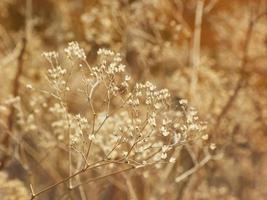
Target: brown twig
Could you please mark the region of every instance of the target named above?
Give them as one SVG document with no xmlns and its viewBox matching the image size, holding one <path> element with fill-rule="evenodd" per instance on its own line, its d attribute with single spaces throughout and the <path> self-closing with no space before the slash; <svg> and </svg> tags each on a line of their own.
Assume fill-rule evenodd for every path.
<svg viewBox="0 0 267 200">
<path fill-rule="evenodd" d="M 267 14 L 265 11 L 264 13 L 258 14 L 254 19 L 251 15 L 248 27 L 246 33 L 245 40 L 242 57 L 241 59 L 240 76 L 238 81 L 234 89 L 234 90 L 233 94 L 229 97 L 225 105 L 222 109 L 221 113 L 218 115 L 217 120 L 215 126 L 216 128 L 220 125 L 221 121 L 223 118 L 228 112 L 232 106 L 236 99 L 239 94 L 240 90 L 241 90 L 245 83 L 246 77 L 246 68 L 248 61 L 248 55 L 249 45 L 251 41 L 253 30 L 257 21 Z"/>
<path fill-rule="evenodd" d="M 208 163 L 212 158 L 212 156 L 210 155 L 208 155 L 204 158 L 197 164 L 192 168 L 178 176 L 178 177 L 175 178 L 175 182 L 178 183 L 190 176 L 196 172 Z"/>
</svg>

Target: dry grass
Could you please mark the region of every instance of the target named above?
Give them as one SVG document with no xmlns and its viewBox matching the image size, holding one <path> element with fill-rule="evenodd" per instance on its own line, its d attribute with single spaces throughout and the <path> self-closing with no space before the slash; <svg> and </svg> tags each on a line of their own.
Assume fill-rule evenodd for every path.
<svg viewBox="0 0 267 200">
<path fill-rule="evenodd" d="M 44 0 L 40 1 L 26 0 L 1 0 L 0 5 L 0 162 L 0 194 L 2 199 L 136 199 L 178 199 L 185 200 L 234 199 L 266 199 L 267 133 L 267 58 L 267 0 L 234 1 L 230 3 L 226 0 L 155 0 L 151 1 L 133 0 L 94 0 L 90 1 Z"/>
</svg>

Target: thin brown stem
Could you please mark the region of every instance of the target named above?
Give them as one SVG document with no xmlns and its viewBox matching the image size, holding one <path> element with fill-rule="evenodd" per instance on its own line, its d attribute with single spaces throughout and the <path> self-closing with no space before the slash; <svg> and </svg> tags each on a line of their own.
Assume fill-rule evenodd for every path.
<svg viewBox="0 0 267 200">
<path fill-rule="evenodd" d="M 80 183 L 76 185 L 73 187 L 71 188 L 73 189 L 85 184 L 86 184 L 97 181 L 98 180 L 100 180 L 108 177 L 111 176 L 122 173 L 123 172 L 125 172 L 136 168 L 134 166 L 130 166 L 132 167 L 125 168 L 121 170 L 116 171 L 109 174 L 108 174 L 94 178 L 89 179 L 86 181 L 82 183 Z"/>
</svg>

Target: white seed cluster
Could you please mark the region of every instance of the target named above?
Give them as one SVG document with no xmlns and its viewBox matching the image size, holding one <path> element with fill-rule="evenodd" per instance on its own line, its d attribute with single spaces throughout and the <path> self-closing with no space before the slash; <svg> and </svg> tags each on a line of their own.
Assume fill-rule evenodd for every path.
<svg viewBox="0 0 267 200">
<path fill-rule="evenodd" d="M 136 107 L 134 106 L 139 106 L 141 102 L 143 102 L 147 105 L 151 107 L 153 107 L 157 110 L 159 110 L 159 109 L 167 106 L 170 96 L 169 90 L 165 89 L 158 90 L 155 85 L 154 86 L 151 82 L 147 81 L 145 84 L 139 83 L 136 84 L 134 92 L 130 94 L 130 97 L 128 101 L 127 100 L 127 104 Z"/>
<path fill-rule="evenodd" d="M 79 44 L 77 43 L 79 42 L 74 41 L 73 42 L 69 42 L 68 47 L 64 49 L 65 53 L 67 54 L 68 58 L 72 58 L 70 59 L 76 58 L 84 60 L 86 59 L 86 55 L 84 49 L 80 48 Z"/>
<path fill-rule="evenodd" d="M 100 65 L 94 67 L 93 66 L 91 75 L 98 79 L 102 80 L 106 78 L 108 76 L 116 75 L 117 74 L 125 71 L 125 65 L 121 63 L 122 60 L 121 55 L 110 50 L 104 49 L 99 49 L 97 53 L 100 57 Z"/>
<path fill-rule="evenodd" d="M 66 84 L 65 78 L 64 78 L 67 72 L 68 71 L 60 66 L 55 66 L 57 67 L 53 67 L 49 69 L 48 70 L 48 78 L 52 87 L 53 88 L 58 92 L 60 92 L 62 90 L 67 89 Z"/>
<path fill-rule="evenodd" d="M 59 55 L 57 52 L 53 51 L 49 52 L 46 52 L 42 53 L 42 57 L 43 55 L 50 63 L 54 63 L 52 62 L 55 61 L 58 59 Z"/>
</svg>

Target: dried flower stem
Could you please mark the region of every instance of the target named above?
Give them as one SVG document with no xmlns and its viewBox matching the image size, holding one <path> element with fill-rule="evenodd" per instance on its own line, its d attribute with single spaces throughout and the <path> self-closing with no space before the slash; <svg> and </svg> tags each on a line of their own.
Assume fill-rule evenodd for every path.
<svg viewBox="0 0 267 200">
<path fill-rule="evenodd" d="M 32 194 L 31 200 L 44 193 L 50 190 L 59 185 L 64 183 L 77 176 L 88 171 L 88 170 L 92 170 L 92 169 L 106 165 L 113 163 L 118 163 L 116 162 L 110 161 L 102 163 L 103 164 L 97 164 L 102 162 L 105 160 L 101 160 L 94 163 L 95 164 L 88 165 L 84 168 L 65 178 L 61 180 L 56 183 L 49 186 L 48 186 L 40 191 L 36 193 Z M 69 189 L 73 189 L 79 186 L 77 185 L 69 188 Z M 94 179 L 91 180 L 97 180 L 102 178 L 98 177 Z M 124 164 L 126 163 L 121 163 L 120 161 L 120 164 Z M 133 167 L 134 166 L 130 167 L 133 168 Z M 105 176 L 106 178 L 107 176 L 107 175 Z M 104 176 L 102 177 L 103 179 L 104 177 Z"/>
</svg>

